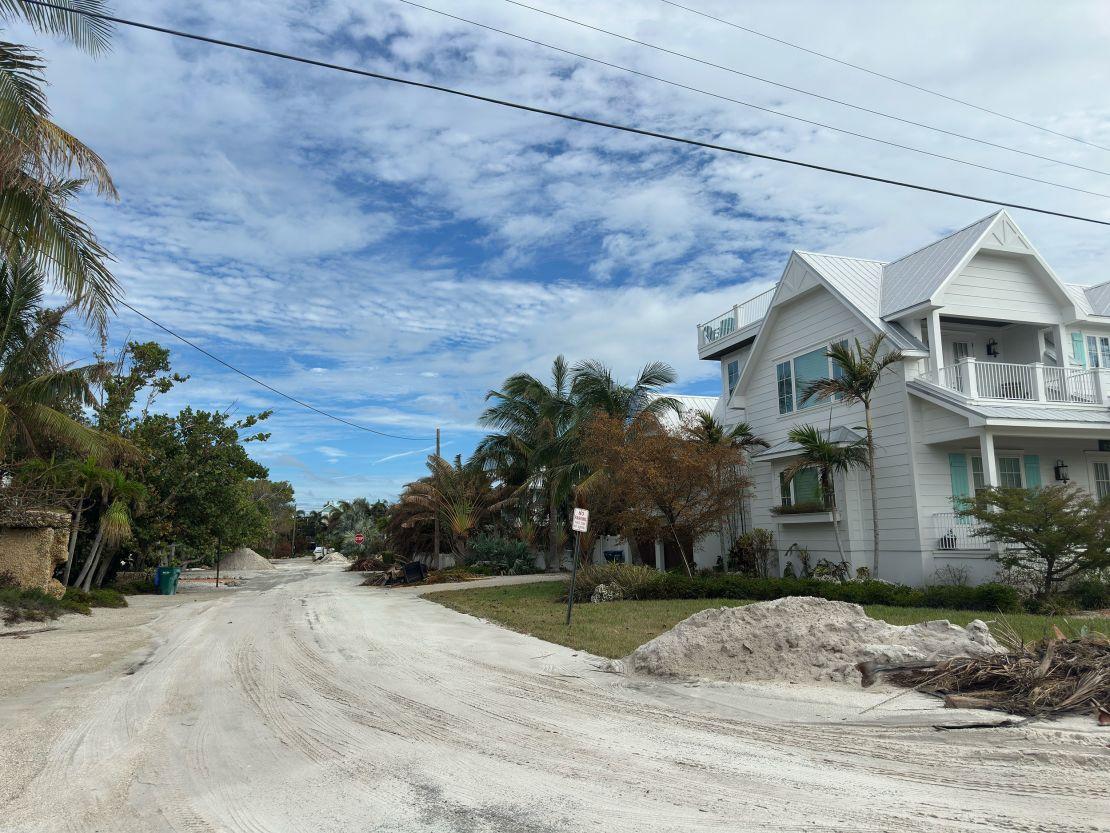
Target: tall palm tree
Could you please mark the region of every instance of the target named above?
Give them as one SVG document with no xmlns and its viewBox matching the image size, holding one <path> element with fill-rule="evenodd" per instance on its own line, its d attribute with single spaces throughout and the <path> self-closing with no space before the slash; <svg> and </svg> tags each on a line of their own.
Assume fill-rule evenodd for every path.
<svg viewBox="0 0 1110 833">
<path fill-rule="evenodd" d="M 17 44 L 0 42 L 0 261 L 33 267 L 69 296 L 83 314 L 103 329 L 118 289 L 108 267 L 110 257 L 85 222 L 69 208 L 70 202 L 90 182 L 101 196 L 118 197 L 107 167 L 98 155 L 50 119 L 44 89 L 43 62 L 35 52 Z M 62 35 L 95 55 L 107 49 L 110 24 L 66 10 L 46 8 L 17 0 L 0 0 L 0 19 L 22 19 L 40 31 Z M 101 11 L 104 7 L 100 0 L 63 0 L 73 10 Z"/>
<path fill-rule="evenodd" d="M 662 362 L 651 362 L 644 367 L 635 381 L 630 384 L 622 383 L 615 379 L 610 368 L 596 360 L 586 360 L 576 364 L 573 369 L 572 394 L 579 407 L 588 413 L 601 413 L 630 422 L 642 413 L 649 413 L 659 417 L 668 411 L 678 413 L 681 409 L 680 403 L 675 398 L 659 395 L 660 389 L 675 382 L 678 376 L 672 367 Z"/>
<path fill-rule="evenodd" d="M 900 364 L 904 357 L 900 350 L 892 348 L 883 352 L 886 339 L 882 333 L 874 335 L 865 345 L 857 338 L 852 346 L 845 342 L 832 345 L 827 354 L 832 359 L 835 370 L 833 377 L 816 380 L 807 385 L 802 397 L 802 404 L 815 397 L 820 400 L 833 399 L 847 405 L 862 404 L 865 415 L 865 434 L 870 485 L 873 533 L 873 576 L 879 577 L 880 543 L 878 501 L 875 465 L 875 448 L 872 407 L 872 399 L 884 372 Z"/>
<path fill-rule="evenodd" d="M 111 367 L 101 362 L 81 366 L 63 365 L 59 355 L 66 309 L 42 309 L 42 280 L 34 268 L 25 263 L 14 265 L 0 262 L 0 463 L 15 450 L 34 455 L 38 443 L 46 439 L 63 444 L 83 454 L 101 455 L 109 443 L 106 437 L 66 412 L 93 403 L 92 384 L 104 380 Z"/>
<path fill-rule="evenodd" d="M 832 441 L 827 433 L 812 425 L 798 425 L 789 430 L 787 439 L 801 448 L 801 453 L 783 472 L 783 478 L 787 483 L 803 470 L 813 469 L 817 471 L 821 494 L 832 512 L 835 539 L 841 562 L 846 560 L 839 529 L 835 498 L 835 476 L 868 466 L 868 457 L 865 438 L 845 444 Z"/>
<path fill-rule="evenodd" d="M 515 495 L 526 513 L 530 511 L 534 497 L 542 494 L 547 520 L 547 552 L 545 563 L 549 569 L 557 568 L 561 561 L 561 549 L 566 537 L 560 534 L 563 521 L 559 509 L 566 502 L 575 484 L 585 473 L 577 452 L 577 441 L 582 412 L 572 393 L 570 369 L 564 357 L 560 355 L 553 361 L 550 383 L 545 383 L 531 374 L 517 373 L 506 379 L 500 390 L 490 391 L 486 399 L 493 402 L 479 418 L 479 423 L 496 430 L 480 442 L 474 456 L 507 485 L 515 488 Z"/>
<path fill-rule="evenodd" d="M 132 512 L 141 506 L 146 497 L 146 491 L 143 485 L 126 477 L 120 471 L 108 470 L 99 485 L 101 513 L 99 517 L 97 532 L 83 566 L 74 584 L 88 593 L 95 579 L 99 583 L 107 572 L 107 553 L 131 536 Z"/>
</svg>

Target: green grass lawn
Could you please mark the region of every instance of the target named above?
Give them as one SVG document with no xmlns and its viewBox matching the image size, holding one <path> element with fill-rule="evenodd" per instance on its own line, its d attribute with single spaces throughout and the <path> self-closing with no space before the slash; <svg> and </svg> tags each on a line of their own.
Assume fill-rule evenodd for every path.
<svg viewBox="0 0 1110 833">
<path fill-rule="evenodd" d="M 487 619 L 508 628 L 548 641 L 612 658 L 622 657 L 690 615 L 706 608 L 743 605 L 751 602 L 725 599 L 709 599 L 611 602 L 598 604 L 576 603 L 572 627 L 565 626 L 566 605 L 557 601 L 564 590 L 563 582 L 541 582 L 532 584 L 430 593 L 426 598 L 458 611 Z M 1073 635 L 1081 624 L 1110 634 L 1110 621 L 1103 619 L 1095 621 L 1024 614 L 1000 614 L 981 611 L 962 611 L 928 608 L 907 608 L 876 605 L 864 607 L 870 616 L 894 624 L 905 625 L 935 619 L 945 619 L 962 626 L 977 618 L 988 622 L 1005 620 L 1026 640 L 1035 640 L 1050 632 L 1053 623 L 1066 633 Z"/>
</svg>

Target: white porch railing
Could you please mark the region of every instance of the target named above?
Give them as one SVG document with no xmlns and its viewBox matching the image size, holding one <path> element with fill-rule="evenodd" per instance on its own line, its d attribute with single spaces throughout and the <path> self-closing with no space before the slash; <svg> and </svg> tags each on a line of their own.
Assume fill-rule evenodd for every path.
<svg viewBox="0 0 1110 833">
<path fill-rule="evenodd" d="M 717 317 L 699 326 L 699 347 L 704 347 L 763 319 L 768 311 L 774 291 L 772 288 L 734 307 Z"/>
<path fill-rule="evenodd" d="M 975 527 L 974 521 L 960 516 L 953 512 L 945 512 L 933 514 L 934 528 L 937 550 L 991 550 L 991 543 L 989 539 L 974 534 Z"/>
<path fill-rule="evenodd" d="M 931 384 L 960 393 L 970 399 L 989 399 L 1024 402 L 1085 404 L 1104 405 L 1109 381 L 1103 376 L 1107 371 L 1096 368 L 1059 367 L 1040 364 L 1019 364 L 978 361 L 973 358 L 966 358 L 955 364 L 920 374 L 918 378 Z"/>
</svg>

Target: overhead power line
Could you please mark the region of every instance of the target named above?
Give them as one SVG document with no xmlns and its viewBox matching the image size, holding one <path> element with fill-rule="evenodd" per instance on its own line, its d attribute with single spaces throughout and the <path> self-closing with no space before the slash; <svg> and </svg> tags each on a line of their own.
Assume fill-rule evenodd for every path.
<svg viewBox="0 0 1110 833">
<path fill-rule="evenodd" d="M 1098 197 L 1110 198 L 1110 194 L 1069 185 L 979 163 L 876 137 L 792 114 L 707 90 L 551 44 L 454 14 L 411 0 L 396 0 L 402 3 L 454 20 L 590 62 L 682 89 L 827 130 L 938 159 L 1037 183 Z M 1110 172 L 1099 172 L 1109 176 Z"/>
<path fill-rule="evenodd" d="M 616 32 L 516 0 L 504 0 L 504 2 L 631 43 L 686 60 L 823 101 L 897 122 L 1029 157 L 1103 175 L 1110 175 L 1110 173 L 1078 164 L 1042 155 L 906 118 L 773 80 L 646 41 Z"/>
<path fill-rule="evenodd" d="M 332 414 L 284 392 L 264 381 L 240 369 L 137 309 L 125 301 L 117 299 L 119 304 L 180 341 L 193 348 L 224 367 L 277 395 L 315 413 L 353 428 L 381 436 L 402 440 L 424 442 L 430 441 L 431 437 L 412 437 L 393 434 L 362 425 Z"/>
<path fill-rule="evenodd" d="M 34 5 L 65 10 L 122 25 L 331 70 L 443 93 L 527 112 L 719 152 L 776 162 L 796 167 L 924 192 L 1105 226 L 1110 226 L 1110 221 L 1007 201 L 963 193 L 905 181 L 882 177 L 696 139 L 557 111 L 413 79 L 389 75 L 263 48 L 90 11 L 79 11 L 40 0 L 22 0 Z"/>
<path fill-rule="evenodd" d="M 891 82 L 985 113 L 1062 138 L 1102 150 L 1110 151 L 1109 147 L 1008 114 L 866 67 L 751 28 L 686 5 L 670 0 L 658 0 L 665 4 L 720 23 L 782 45 Z"/>
</svg>

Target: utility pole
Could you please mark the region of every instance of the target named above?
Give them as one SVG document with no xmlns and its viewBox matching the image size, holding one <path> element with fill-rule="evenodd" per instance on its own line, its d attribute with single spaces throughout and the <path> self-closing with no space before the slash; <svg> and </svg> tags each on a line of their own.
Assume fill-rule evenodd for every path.
<svg viewBox="0 0 1110 833">
<path fill-rule="evenodd" d="M 440 538 L 439 517 L 437 512 L 435 516 L 434 525 L 434 549 L 435 557 L 434 562 L 437 569 L 442 569 L 442 565 L 440 551 Z M 440 428 L 436 427 L 436 437 L 435 452 L 437 459 L 440 455 Z"/>
<path fill-rule="evenodd" d="M 294 508 L 292 521 L 291 544 L 291 551 L 290 556 L 291 558 L 295 557 L 295 543 L 296 527 L 297 513 L 296 504 L 294 504 Z"/>
</svg>

